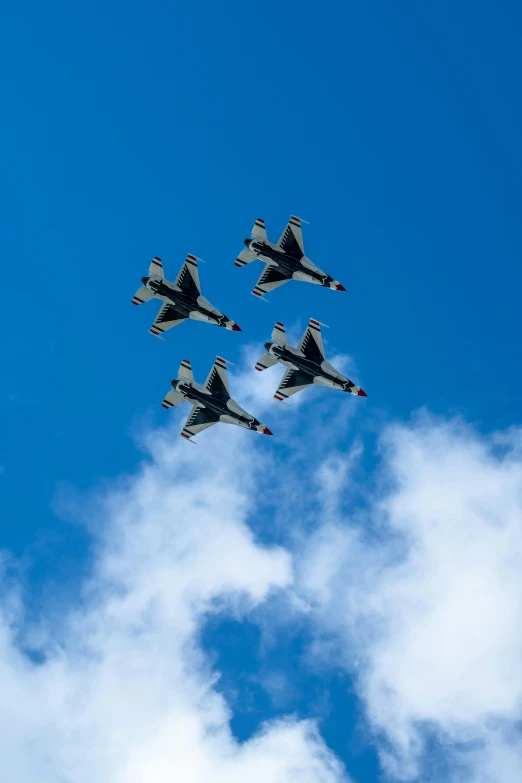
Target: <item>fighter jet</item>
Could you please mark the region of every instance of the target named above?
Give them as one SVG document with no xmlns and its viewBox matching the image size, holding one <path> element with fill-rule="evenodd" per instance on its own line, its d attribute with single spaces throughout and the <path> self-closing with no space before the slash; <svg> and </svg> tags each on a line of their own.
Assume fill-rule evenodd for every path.
<svg viewBox="0 0 522 783">
<path fill-rule="evenodd" d="M 203 386 L 195 382 L 189 360 L 183 360 L 178 371 L 179 379 L 172 380 L 171 384 L 173 388 L 166 396 L 162 404 L 166 409 L 185 401 L 190 402 L 193 406 L 185 425 L 180 435 L 189 441 L 196 434 L 220 421 L 224 423 L 233 424 L 268 435 L 273 434 L 269 429 L 239 406 L 230 396 L 228 377 L 225 360 L 218 356 Z"/>
<path fill-rule="evenodd" d="M 292 279 L 308 282 L 341 291 L 345 291 L 345 287 L 317 267 L 304 253 L 304 249 L 300 218 L 292 216 L 277 244 L 268 241 L 264 220 L 257 218 L 252 231 L 252 239 L 244 239 L 247 249 L 240 253 L 235 262 L 236 266 L 241 267 L 258 258 L 267 264 L 252 292 L 256 296 L 260 297 L 264 294 L 282 285 Z"/>
<path fill-rule="evenodd" d="M 335 388 L 357 396 L 366 397 L 367 395 L 362 389 L 340 373 L 325 359 L 320 324 L 317 320 L 310 319 L 308 326 L 297 348 L 292 347 L 287 343 L 284 325 L 280 322 L 276 323 L 272 335 L 272 342 L 265 343 L 265 348 L 267 352 L 262 355 L 256 365 L 256 370 L 263 371 L 279 362 L 288 368 L 285 372 L 274 396 L 276 400 L 282 401 L 312 384 L 316 384 Z"/>
<path fill-rule="evenodd" d="M 171 283 L 165 279 L 161 258 L 154 257 L 150 265 L 148 276 L 142 278 L 143 287 L 138 290 L 132 301 L 134 305 L 139 305 L 153 298 L 157 298 L 164 302 L 150 330 L 151 334 L 158 336 L 188 318 L 213 324 L 235 331 L 242 331 L 238 325 L 218 310 L 201 294 L 199 277 L 196 257 L 189 254 L 175 281 Z"/>
</svg>

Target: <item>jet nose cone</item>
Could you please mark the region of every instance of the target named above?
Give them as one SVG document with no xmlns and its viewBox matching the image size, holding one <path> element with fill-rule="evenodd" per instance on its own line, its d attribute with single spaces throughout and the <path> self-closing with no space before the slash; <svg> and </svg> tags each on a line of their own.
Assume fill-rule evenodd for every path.
<svg viewBox="0 0 522 783">
<path fill-rule="evenodd" d="M 359 389 L 357 396 L 366 397 L 368 396 L 366 392 L 362 389 Z"/>
<path fill-rule="evenodd" d="M 338 283 L 336 283 L 335 286 L 335 290 L 342 291 L 346 291 L 346 289 L 342 284 Z"/>
<path fill-rule="evenodd" d="M 267 435 L 273 435 L 273 433 L 268 429 L 270 428 L 264 427 L 262 434 Z"/>
<path fill-rule="evenodd" d="M 232 327 L 230 328 L 234 331 L 238 332 L 242 332 L 242 330 L 237 323 L 233 323 Z"/>
<path fill-rule="evenodd" d="M 150 277 L 146 276 L 145 276 L 141 278 L 143 285 L 146 286 L 150 279 Z"/>
<path fill-rule="evenodd" d="M 244 240 L 244 244 L 245 244 L 247 248 L 249 248 L 252 242 L 252 239 L 248 238 Z"/>
</svg>

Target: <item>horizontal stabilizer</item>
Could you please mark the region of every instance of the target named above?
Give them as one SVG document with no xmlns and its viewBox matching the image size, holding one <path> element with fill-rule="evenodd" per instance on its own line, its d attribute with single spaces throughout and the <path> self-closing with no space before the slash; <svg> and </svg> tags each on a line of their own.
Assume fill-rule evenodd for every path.
<svg viewBox="0 0 522 783">
<path fill-rule="evenodd" d="M 245 249 L 239 254 L 235 261 L 235 266 L 241 267 L 255 260 L 256 260 L 256 256 Z"/>
<path fill-rule="evenodd" d="M 272 340 L 286 346 L 287 342 L 286 335 L 284 326 L 281 322 L 277 322 L 274 327 L 272 334 Z"/>
<path fill-rule="evenodd" d="M 252 237 L 253 237 L 262 241 L 267 241 L 267 234 L 265 226 L 264 219 L 258 218 L 255 222 L 254 226 L 252 230 Z"/>
<path fill-rule="evenodd" d="M 162 406 L 167 409 L 180 403 L 185 400 L 185 396 L 182 394 L 172 389 L 166 396 L 162 402 Z"/>
<path fill-rule="evenodd" d="M 277 359 L 268 353 L 264 353 L 259 359 L 254 368 L 259 371 L 262 371 L 277 364 Z"/>
<path fill-rule="evenodd" d="M 164 277 L 164 273 L 162 263 L 160 257 L 154 257 L 151 262 L 149 269 L 149 275 L 152 276 L 163 279 Z"/>
<path fill-rule="evenodd" d="M 154 293 L 149 289 L 145 287 L 141 287 L 136 293 L 132 300 L 132 304 L 139 305 L 148 301 L 154 297 Z"/>
<path fill-rule="evenodd" d="M 178 371 L 178 377 L 190 383 L 194 383 L 194 378 L 190 362 L 185 359 L 182 362 Z"/>
</svg>

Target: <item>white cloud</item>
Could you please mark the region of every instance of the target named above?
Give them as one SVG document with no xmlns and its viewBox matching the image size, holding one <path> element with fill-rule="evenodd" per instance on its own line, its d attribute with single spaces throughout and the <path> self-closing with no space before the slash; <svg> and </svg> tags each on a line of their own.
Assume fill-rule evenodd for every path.
<svg viewBox="0 0 522 783">
<path fill-rule="evenodd" d="M 264 415 L 265 411 L 270 411 L 271 415 L 282 414 L 281 407 L 274 399 L 274 395 L 284 371 L 283 365 L 277 365 L 264 371 L 260 372 L 254 370 L 257 361 L 265 349 L 263 344 L 255 345 L 249 344 L 242 350 L 242 365 L 251 368 L 251 372 L 244 372 L 236 376 L 231 372 L 231 394 L 242 405 L 247 407 L 253 413 L 257 412 Z"/>
<path fill-rule="evenodd" d="M 288 717 L 265 725 L 255 737 L 240 745 L 230 732 L 230 709 L 215 687 L 216 677 L 197 642 L 206 616 L 213 612 L 228 612 L 241 619 L 274 591 L 286 589 L 293 578 L 289 555 L 280 548 L 261 546 L 246 525 L 254 474 L 261 458 L 252 446 L 256 435 L 249 432 L 219 429 L 205 433 L 205 445 L 192 448 L 178 437 L 179 421 L 170 430 L 145 437 L 154 456 L 136 476 L 121 480 L 119 487 L 92 505 L 97 547 L 92 577 L 85 589 L 82 604 L 63 617 L 43 617 L 38 635 L 46 640 L 38 652 L 46 658 L 38 664 L 23 652 L 23 645 L 39 637 L 26 627 L 17 597 L 6 593 L 0 625 L 0 747 L 3 779 L 23 783 L 144 783 L 153 780 L 157 783 L 245 783 L 339 783 L 345 779 L 341 765 L 327 749 L 313 722 Z M 223 442 L 228 456 L 223 461 Z"/>
<path fill-rule="evenodd" d="M 324 522 L 306 546 L 300 567 L 300 596 L 308 601 L 319 632 L 315 652 L 332 654 L 332 636 L 337 639 L 336 651 L 356 676 L 357 687 L 380 742 L 382 757 L 393 777 L 419 777 L 425 763 L 434 763 L 435 754 L 426 752 L 425 740 L 428 736 L 442 742 L 442 755 L 454 772 L 454 780 L 481 783 L 509 783 L 522 778 L 522 756 L 517 724 L 522 717 L 522 433 L 516 430 L 499 437 L 485 438 L 458 422 L 445 423 L 424 417 L 407 426 L 389 427 L 383 439 L 379 497 L 374 496 L 367 511 L 346 521 L 337 504 L 342 497 L 342 458 L 330 478 L 329 506 L 323 506 Z M 327 633 L 328 647 L 320 650 Z"/>
<path fill-rule="evenodd" d="M 23 604 L 13 591 L 6 593 L 0 625 L 0 748 L 4 778 L 22 783 L 142 783 L 146 781 L 200 783 L 337 783 L 345 779 L 338 761 L 327 749 L 314 723 L 290 716 L 266 725 L 246 743 L 237 743 L 230 731 L 231 709 L 216 688 L 216 677 L 197 642 L 207 615 L 218 612 L 244 618 L 273 594 L 286 594 L 285 622 L 292 612 L 306 612 L 316 630 L 314 653 L 341 661 L 351 670 L 388 773 L 394 778 L 435 779 L 433 745 L 427 750 L 426 739 L 439 741 L 445 779 L 461 783 L 510 783 L 522 777 L 522 748 L 517 723 L 522 716 L 522 435 L 517 429 L 486 439 L 461 423 L 418 418 L 409 426 L 389 426 L 382 440 L 380 468 L 363 487 L 354 478 L 362 448 L 355 439 L 349 454 L 333 452 L 321 463 L 320 455 L 340 434 L 357 400 L 342 398 L 344 414 L 308 407 L 296 439 L 296 420 L 271 398 L 278 379 L 268 373 L 232 376 L 232 395 L 253 413 L 293 439 L 282 471 L 263 437 L 230 427 L 208 430 L 194 448 L 179 439 L 179 420 L 169 430 L 143 435 L 153 460 L 91 507 L 89 523 L 98 544 L 94 568 L 81 605 L 64 617 L 45 616 L 37 632 L 23 623 Z M 259 544 L 246 524 L 266 486 L 279 475 L 285 491 L 275 496 L 293 550 L 295 570 L 288 551 Z M 22 651 L 24 643 L 43 637 L 44 664 L 33 663 Z M 286 680 L 276 672 L 267 678 L 266 688 L 285 705 Z M 271 632 L 281 620 L 281 616 L 262 617 Z M 358 505 L 348 518 L 345 507 L 354 492 Z M 310 525 L 310 500 L 316 501 L 317 520 Z M 287 523 L 304 511 L 302 526 Z"/>
</svg>

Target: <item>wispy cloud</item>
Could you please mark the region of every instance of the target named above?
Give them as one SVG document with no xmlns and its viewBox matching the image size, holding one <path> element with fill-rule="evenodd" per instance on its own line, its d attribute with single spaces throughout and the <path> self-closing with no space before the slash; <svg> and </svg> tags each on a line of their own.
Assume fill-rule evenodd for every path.
<svg viewBox="0 0 522 783">
<path fill-rule="evenodd" d="M 299 568 L 300 597 L 307 599 L 318 633 L 315 654 L 333 652 L 353 673 L 385 765 L 393 778 L 437 779 L 437 766 L 445 780 L 510 783 L 522 777 L 522 756 L 518 722 L 522 716 L 522 436 L 516 431 L 486 439 L 459 421 L 444 422 L 421 416 L 408 426 L 389 426 L 382 439 L 382 462 L 368 510 L 347 517 L 339 508 L 344 487 L 334 477 L 342 474 L 342 457 L 329 484 L 329 509 L 324 522 L 306 544 Z M 325 637 L 329 644 L 321 651 Z"/>
</svg>

